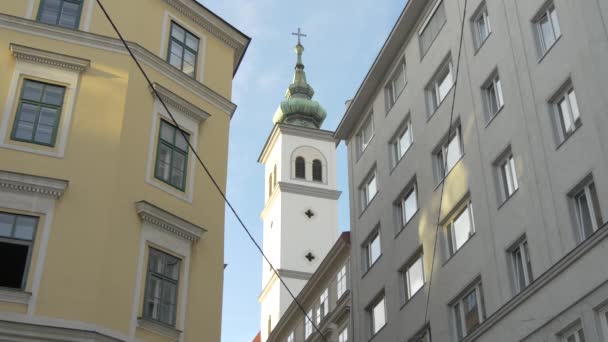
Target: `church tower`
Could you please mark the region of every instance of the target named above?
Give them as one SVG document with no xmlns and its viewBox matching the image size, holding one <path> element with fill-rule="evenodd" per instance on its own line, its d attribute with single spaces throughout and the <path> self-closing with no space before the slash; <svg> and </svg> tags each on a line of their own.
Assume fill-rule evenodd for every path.
<svg viewBox="0 0 608 342">
<path fill-rule="evenodd" d="M 336 190 L 336 145 L 332 132 L 319 129 L 327 115 L 320 104 L 312 99 L 315 91 L 307 82 L 302 59 L 304 48 L 300 41 L 301 34 L 298 28 L 298 43 L 295 48 L 297 59 L 294 78 L 273 118 L 274 127 L 262 151 L 258 161 L 265 165 L 265 205 L 261 215 L 263 222 L 263 251 L 296 297 L 338 238 L 338 199 L 341 193 Z M 262 289 L 259 299 L 261 306 L 261 341 L 266 341 L 269 334 L 293 300 L 267 262 L 263 261 Z"/>
</svg>

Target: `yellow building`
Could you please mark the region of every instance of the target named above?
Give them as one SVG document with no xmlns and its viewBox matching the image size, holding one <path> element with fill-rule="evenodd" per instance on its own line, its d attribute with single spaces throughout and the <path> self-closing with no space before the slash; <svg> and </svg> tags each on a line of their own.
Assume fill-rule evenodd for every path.
<svg viewBox="0 0 608 342">
<path fill-rule="evenodd" d="M 95 0 L 21 0 L 0 2 L 0 341 L 220 341 L 223 274 L 224 204 L 207 175 L 202 173 L 181 134 L 172 123 L 112 29 Z M 103 3 L 154 83 L 160 97 L 164 100 L 222 188 L 226 185 L 229 125 L 236 106 L 231 100 L 232 79 L 251 39 L 194 0 L 103 0 Z"/>
</svg>

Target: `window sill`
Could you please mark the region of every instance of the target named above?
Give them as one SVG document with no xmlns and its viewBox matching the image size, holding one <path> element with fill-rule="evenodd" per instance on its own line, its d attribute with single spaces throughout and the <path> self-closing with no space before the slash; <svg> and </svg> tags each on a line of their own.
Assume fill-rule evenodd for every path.
<svg viewBox="0 0 608 342">
<path fill-rule="evenodd" d="M 379 260 L 381 260 L 383 254 L 380 254 L 376 260 L 371 264 L 363 274 L 361 277 L 362 279 L 365 278 L 368 273 L 372 270 L 375 265 L 379 263 Z"/>
<path fill-rule="evenodd" d="M 564 136 L 563 140 L 557 144 L 556 149 L 556 151 L 560 149 L 562 145 L 564 145 L 578 130 L 579 132 L 580 127 L 582 127 L 582 122 L 580 125 L 576 127 L 573 131 Z"/>
<path fill-rule="evenodd" d="M 403 225 L 402 224 L 399 230 L 396 234 L 394 238 L 397 239 L 410 223 L 415 219 L 418 214 L 419 210 L 420 212 L 419 207 L 416 211 L 408 221 Z"/>
<path fill-rule="evenodd" d="M 32 294 L 30 292 L 26 292 L 20 289 L 15 289 L 3 287 L 0 287 L 0 302 L 4 302 L 22 304 L 29 304 L 30 299 Z"/>
<path fill-rule="evenodd" d="M 374 340 L 376 336 L 377 336 L 383 331 L 387 324 L 386 321 L 385 323 L 377 332 L 373 333 L 369 340 L 370 341 Z"/>
<path fill-rule="evenodd" d="M 492 34 L 492 32 L 489 32 L 489 33 L 482 42 L 478 43 L 474 53 L 473 52 L 473 56 L 476 56 L 481 49 Z"/>
<path fill-rule="evenodd" d="M 542 54 L 537 61 L 537 63 L 541 63 L 553 48 L 558 42 L 561 39 L 562 35 L 556 38 L 556 39 L 550 47 L 545 51 Z"/>
<path fill-rule="evenodd" d="M 499 114 L 500 113 L 502 112 L 505 106 L 504 104 L 487 120 L 486 124 L 486 128 L 490 125 Z"/>
<path fill-rule="evenodd" d="M 516 189 L 516 190 L 505 199 L 498 205 L 497 210 L 499 210 L 508 203 L 510 199 L 515 196 L 518 192 L 519 188 Z"/>
<path fill-rule="evenodd" d="M 452 94 L 456 84 L 454 81 L 450 89 L 446 95 L 433 111 L 428 115 L 427 119 L 427 123 L 434 117 L 435 113 L 437 113 L 442 106 L 446 101 L 447 98 Z"/>
<path fill-rule="evenodd" d="M 406 151 L 403 154 L 394 164 L 389 173 L 389 177 L 399 165 L 404 158 L 405 160 L 405 158 L 407 154 L 412 148 L 412 147 L 414 144 L 413 140 L 410 144 L 410 145 Z"/>
<path fill-rule="evenodd" d="M 424 292 L 422 291 L 426 286 L 426 282 L 421 288 L 417 290 L 414 294 L 401 305 L 400 310 L 401 312 L 407 305 L 408 304 L 415 299 L 418 294 Z"/>
<path fill-rule="evenodd" d="M 372 198 L 366 205 L 361 212 L 359 216 L 359 219 L 361 219 L 361 218 L 367 210 L 372 204 L 377 196 L 378 196 L 379 192 L 377 191 L 375 195 Z"/>
<path fill-rule="evenodd" d="M 475 231 L 464 244 L 456 251 L 452 254 L 443 262 L 442 267 L 446 266 L 460 251 L 464 249 L 467 244 L 469 244 L 469 242 L 473 240 L 477 233 Z"/>
<path fill-rule="evenodd" d="M 139 317 L 137 327 L 156 333 L 177 341 L 181 335 L 182 331 L 176 329 L 170 326 L 153 320 L 145 317 Z"/>
<path fill-rule="evenodd" d="M 454 165 L 443 178 L 439 180 L 438 184 L 436 185 L 433 191 L 436 191 L 448 177 L 452 172 L 458 165 L 464 157 L 466 155 L 463 153 L 458 160 Z"/>
<path fill-rule="evenodd" d="M 356 163 L 355 164 L 360 160 L 364 153 L 372 143 L 375 136 L 375 133 L 370 139 L 368 143 L 366 145 L 362 150 L 358 152 L 357 159 Z"/>
<path fill-rule="evenodd" d="M 408 84 L 408 82 L 406 81 L 403 87 L 397 96 L 394 101 L 394 103 L 387 107 L 385 115 L 385 117 L 389 117 L 388 116 L 392 111 L 402 94 L 404 93 L 406 88 Z"/>
</svg>

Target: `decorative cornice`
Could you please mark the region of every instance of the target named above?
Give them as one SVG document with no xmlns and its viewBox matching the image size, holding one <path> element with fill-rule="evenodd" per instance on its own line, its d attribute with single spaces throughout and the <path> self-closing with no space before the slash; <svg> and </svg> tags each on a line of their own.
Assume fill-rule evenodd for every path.
<svg viewBox="0 0 608 342">
<path fill-rule="evenodd" d="M 332 142 L 336 141 L 334 137 L 334 132 L 330 131 L 313 128 L 310 128 L 301 126 L 297 126 L 289 124 L 277 124 L 278 127 L 281 133 L 288 135 L 293 135 L 308 138 L 327 141 Z"/>
<path fill-rule="evenodd" d="M 138 327 L 164 336 L 177 341 L 181 335 L 182 331 L 176 329 L 154 321 L 150 319 L 143 317 L 139 317 L 137 323 L 138 321 Z"/>
<path fill-rule="evenodd" d="M 152 91 L 152 95 L 158 94 L 162 100 L 167 106 L 172 107 L 182 112 L 195 120 L 199 123 L 206 120 L 210 115 L 210 114 L 191 103 L 157 83 L 154 83 L 154 88 L 156 92 Z"/>
<path fill-rule="evenodd" d="M 285 182 L 278 182 L 280 190 L 283 192 L 298 194 L 307 196 L 311 196 L 329 199 L 334 200 L 338 200 L 341 194 L 341 191 L 326 189 L 313 186 L 304 185 L 296 184 Z"/>
<path fill-rule="evenodd" d="M 17 173 L 13 172 L 0 170 L 0 190 L 4 189 L 9 191 L 28 194 L 40 195 L 56 199 L 62 196 L 69 183 L 68 181 L 51 178 L 37 176 Z"/>
<path fill-rule="evenodd" d="M 608 223 L 606 223 L 591 236 L 581 243 L 558 261 L 536 279 L 527 287 L 502 306 L 489 317 L 480 324 L 481 325 L 461 341 L 466 342 L 474 341 L 481 337 L 492 327 L 497 324 L 510 313 L 522 304 L 529 298 L 539 291 L 564 272 L 569 267 L 589 252 L 608 236 Z"/>
<path fill-rule="evenodd" d="M 140 201 L 135 203 L 136 211 L 142 220 L 156 226 L 177 236 L 190 241 L 196 241 L 203 236 L 206 230 L 160 208 L 146 201 Z"/>
<path fill-rule="evenodd" d="M 204 7 L 192 0 L 164 0 L 166 3 L 174 8 L 183 15 L 195 22 L 228 46 L 234 49 L 234 61 L 233 69 L 235 73 L 251 39 L 222 20 Z"/>
<path fill-rule="evenodd" d="M 279 269 L 277 270 L 281 278 L 290 278 L 302 280 L 309 280 L 313 274 L 309 272 L 304 272 L 292 270 L 283 269 Z"/>
<path fill-rule="evenodd" d="M 5 302 L 21 304 L 28 304 L 32 294 L 30 292 L 26 292 L 18 290 L 15 290 L 7 288 L 0 288 L 0 302 Z"/>
<path fill-rule="evenodd" d="M 0 13 L 0 27 L 11 30 L 71 43 L 127 55 L 128 53 L 120 40 L 113 38 L 86 32 L 62 28 L 57 26 L 49 25 L 26 19 L 12 16 Z M 182 72 L 169 64 L 163 59 L 136 43 L 131 42 L 127 42 L 129 47 L 139 61 L 185 88 L 231 117 L 236 110 L 237 106 L 229 100 L 198 81 Z"/>
<path fill-rule="evenodd" d="M 11 43 L 10 45 L 10 49 L 15 57 L 20 60 L 24 60 L 37 63 L 46 64 L 74 71 L 82 72 L 90 66 L 90 62 L 89 60 L 57 53 Z"/>
</svg>

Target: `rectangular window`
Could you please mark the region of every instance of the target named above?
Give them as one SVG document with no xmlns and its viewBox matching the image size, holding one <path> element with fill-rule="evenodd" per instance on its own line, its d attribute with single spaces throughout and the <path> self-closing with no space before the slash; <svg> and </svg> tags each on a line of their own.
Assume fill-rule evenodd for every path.
<svg viewBox="0 0 608 342">
<path fill-rule="evenodd" d="M 60 26 L 65 28 L 78 29 L 83 5 L 83 0 L 41 0 L 37 18 L 37 21 L 48 24 Z"/>
<path fill-rule="evenodd" d="M 366 269 L 369 269 L 377 260 L 381 254 L 381 246 L 379 230 L 375 230 L 377 231 L 373 232 L 364 244 L 365 260 Z"/>
<path fill-rule="evenodd" d="M 479 49 L 481 46 L 489 36 L 491 32 L 491 28 L 490 21 L 487 8 L 485 2 L 483 2 L 472 19 L 472 24 L 473 28 L 474 38 L 476 49 Z"/>
<path fill-rule="evenodd" d="M 185 191 L 186 177 L 186 170 L 188 162 L 188 155 L 189 149 L 188 144 L 184 136 L 180 133 L 178 128 L 161 119 L 158 143 L 155 173 L 155 177 L 172 186 L 182 191 Z M 185 133 L 186 138 L 189 139 L 189 134 Z"/>
<path fill-rule="evenodd" d="M 462 296 L 456 300 L 452 307 L 457 334 L 459 340 L 473 332 L 484 320 L 483 299 L 481 283 L 477 283 L 473 288 L 469 290 Z"/>
<path fill-rule="evenodd" d="M 0 260 L 2 260 L 2 265 L 0 273 L 0 287 L 19 289 L 25 289 L 28 270 L 31 256 L 34 244 L 34 240 L 38 223 L 38 218 L 29 216 L 19 215 L 4 212 L 0 212 Z"/>
<path fill-rule="evenodd" d="M 419 39 L 421 52 L 421 56 L 424 56 L 430 48 L 433 42 L 447 21 L 446 13 L 443 1 L 439 0 L 436 4 L 434 9 L 431 11 L 430 15 L 426 20 L 419 31 Z"/>
<path fill-rule="evenodd" d="M 409 222 L 418 210 L 416 182 L 415 181 L 407 191 L 400 201 L 399 205 L 401 220 L 401 225 L 404 226 Z"/>
<path fill-rule="evenodd" d="M 403 58 L 392 75 L 391 79 L 385 89 L 386 99 L 387 104 L 386 108 L 387 112 L 390 110 L 405 87 L 407 82 L 406 75 L 406 66 L 405 61 Z"/>
<path fill-rule="evenodd" d="M 368 314 L 370 318 L 370 325 L 372 336 L 382 329 L 386 323 L 386 313 L 384 293 L 383 295 L 368 307 Z"/>
<path fill-rule="evenodd" d="M 143 316 L 167 325 L 175 326 L 176 322 L 177 303 L 181 260 L 173 256 L 156 249 L 150 248 L 149 255 L 146 287 L 144 303 Z"/>
<path fill-rule="evenodd" d="M 312 332 L 312 327 L 313 311 L 312 309 L 307 312 L 307 316 L 305 319 L 305 328 L 304 335 L 305 339 L 306 339 L 311 336 Z"/>
<path fill-rule="evenodd" d="M 484 96 L 485 101 L 486 113 L 486 118 L 488 121 L 504 106 L 504 102 L 501 83 L 500 79 L 497 73 L 486 82 L 482 88 Z"/>
<path fill-rule="evenodd" d="M 377 191 L 376 175 L 375 170 L 368 176 L 368 178 L 360 188 L 361 195 L 362 199 L 362 208 L 365 209 L 376 195 Z"/>
<path fill-rule="evenodd" d="M 359 146 L 359 153 L 361 154 L 366 148 L 369 144 L 371 140 L 374 135 L 374 127 L 372 118 L 374 113 L 370 113 L 368 118 L 360 129 L 359 133 L 357 137 L 358 142 Z"/>
<path fill-rule="evenodd" d="M 501 197 L 503 202 L 510 198 L 517 189 L 518 191 L 518 185 L 517 176 L 514 158 L 512 154 L 508 153 L 506 156 L 498 160 L 495 164 L 496 170 L 498 177 L 500 185 L 501 191 Z"/>
<path fill-rule="evenodd" d="M 286 342 L 295 342 L 295 336 L 294 332 L 291 332 L 288 336 Z"/>
<path fill-rule="evenodd" d="M 598 229 L 603 224 L 600 207 L 595 184 L 594 184 L 593 180 L 591 180 L 570 195 L 574 204 L 575 216 L 579 231 L 579 235 L 582 241 L 586 239 Z"/>
<path fill-rule="evenodd" d="M 460 126 L 458 126 L 452 130 L 450 137 L 445 139 L 443 143 L 435 150 L 434 157 L 436 166 L 438 182 L 442 180 L 452 169 L 457 163 L 463 155 L 463 146 L 460 131 Z"/>
<path fill-rule="evenodd" d="M 338 342 L 348 342 L 348 327 L 344 327 L 340 333 L 339 332 L 338 338 Z"/>
<path fill-rule="evenodd" d="M 405 123 L 391 143 L 391 146 L 393 158 L 394 167 L 400 159 L 404 156 L 411 146 L 413 142 L 412 127 L 411 120 L 407 119 Z"/>
<path fill-rule="evenodd" d="M 447 231 L 448 248 L 450 256 L 457 252 L 470 238 L 475 232 L 473 210 L 471 201 L 467 203 L 446 225 Z"/>
<path fill-rule="evenodd" d="M 528 286 L 532 282 L 533 278 L 530 254 L 529 251 L 527 240 L 523 239 L 510 249 L 510 255 L 512 267 L 513 277 L 516 293 L 520 292 Z"/>
<path fill-rule="evenodd" d="M 423 262 L 423 256 L 421 252 L 414 260 L 409 263 L 403 268 L 402 273 L 406 298 L 408 300 L 412 298 L 425 284 Z"/>
<path fill-rule="evenodd" d="M 343 265 L 341 269 L 339 271 L 337 275 L 337 298 L 340 299 L 347 289 L 346 269 L 346 265 Z"/>
<path fill-rule="evenodd" d="M 325 289 L 320 296 L 319 302 L 319 306 L 317 310 L 317 316 L 316 314 L 317 321 L 317 325 L 319 325 L 321 321 L 329 312 L 328 290 L 329 289 Z"/>
<path fill-rule="evenodd" d="M 566 139 L 570 135 L 579 127 L 582 125 L 577 99 L 574 89 L 570 86 L 567 90 L 559 94 L 553 104 L 557 115 L 558 135 L 560 139 L 560 142 Z"/>
<path fill-rule="evenodd" d="M 65 94 L 65 87 L 25 79 L 24 81 L 12 132 L 11 139 L 35 144 L 54 147 Z"/>
<path fill-rule="evenodd" d="M 585 337 L 584 333 L 583 328 L 579 325 L 568 332 L 562 335 L 560 341 L 565 342 L 585 342 Z"/>
<path fill-rule="evenodd" d="M 539 51 L 541 56 L 545 54 L 553 45 L 561 35 L 561 31 L 555 6 L 552 4 L 538 14 L 535 23 L 539 46 Z"/>
<path fill-rule="evenodd" d="M 429 112 L 429 116 L 433 114 L 439 107 L 443 101 L 447 96 L 453 87 L 454 81 L 452 71 L 452 62 L 448 59 L 438 70 L 433 78 L 426 87 L 427 101 Z"/>
<path fill-rule="evenodd" d="M 193 34 L 174 22 L 171 22 L 171 33 L 169 43 L 168 55 L 167 59 L 169 63 L 189 76 L 195 78 L 197 66 L 197 61 L 199 45 L 199 38 L 194 35 Z"/>
</svg>

